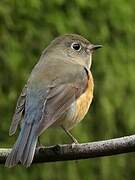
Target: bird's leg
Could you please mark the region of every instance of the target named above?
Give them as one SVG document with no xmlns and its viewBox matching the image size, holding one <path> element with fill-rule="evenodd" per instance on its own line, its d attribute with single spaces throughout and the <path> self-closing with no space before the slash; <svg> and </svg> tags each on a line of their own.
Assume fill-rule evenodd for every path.
<svg viewBox="0 0 135 180">
<path fill-rule="evenodd" d="M 40 146 L 41 144 L 40 137 L 38 137 L 38 141 L 37 146 Z"/>
<path fill-rule="evenodd" d="M 41 142 L 40 139 L 40 137 L 38 137 L 38 139 L 37 148 L 41 148 L 44 147 Z"/>
<path fill-rule="evenodd" d="M 62 126 L 61 125 L 62 128 L 71 139 L 73 142 L 73 143 L 78 144 L 79 144 L 77 140 L 75 139 L 71 133 Z"/>
</svg>

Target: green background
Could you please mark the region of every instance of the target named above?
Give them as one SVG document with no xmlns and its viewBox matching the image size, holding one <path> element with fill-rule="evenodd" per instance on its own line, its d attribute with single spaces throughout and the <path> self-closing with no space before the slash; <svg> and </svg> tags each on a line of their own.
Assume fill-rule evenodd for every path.
<svg viewBox="0 0 135 180">
<path fill-rule="evenodd" d="M 0 147 L 11 147 L 15 141 L 16 137 L 8 137 L 8 131 L 15 106 L 17 98 L 29 75 L 33 67 L 38 60 L 42 51 L 54 37 L 67 33 L 77 33 L 87 38 L 93 43 L 101 43 L 104 47 L 94 54 L 93 59 L 92 71 L 95 83 L 94 99 L 91 108 L 84 121 L 72 130 L 73 134 L 77 138 L 79 142 L 84 142 L 100 140 L 134 134 L 135 130 L 135 39 L 135 0 L 75 0 L 71 1 L 61 0 L 10 0 L 0 0 Z M 33 165 L 27 169 L 20 167 L 16 167 L 12 169 L 8 169 L 1 165 L 0 168 L 0 180 L 4 179 L 8 180 L 28 180 L 26 179 L 40 180 L 44 179 L 53 180 L 61 179 L 68 180 L 89 180 L 132 180 L 135 176 L 135 153 L 131 154 L 85 160 L 43 164 Z M 62 131 L 52 129 L 45 132 L 42 138 L 42 143 L 46 145 L 71 142 Z"/>
</svg>

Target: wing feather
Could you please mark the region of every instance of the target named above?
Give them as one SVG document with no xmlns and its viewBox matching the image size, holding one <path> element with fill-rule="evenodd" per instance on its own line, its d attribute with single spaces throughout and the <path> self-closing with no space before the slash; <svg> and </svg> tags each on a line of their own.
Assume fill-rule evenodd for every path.
<svg viewBox="0 0 135 180">
<path fill-rule="evenodd" d="M 75 83 L 68 83 L 64 84 L 51 88 L 49 94 L 48 94 L 46 103 L 44 108 L 42 117 L 39 123 L 39 126 L 37 132 L 39 135 L 46 129 L 50 126 L 62 116 L 68 109 L 71 105 L 80 95 L 84 93 L 86 88 L 87 88 L 88 78 L 86 71 L 83 72 L 82 75 L 81 79 L 76 80 Z"/>
<path fill-rule="evenodd" d="M 12 135 L 16 132 L 18 125 L 20 122 L 23 116 L 24 111 L 25 107 L 26 96 L 27 86 L 25 85 L 21 93 L 21 94 L 18 99 L 14 115 L 13 116 L 11 124 L 9 131 L 9 135 L 11 136 Z"/>
</svg>

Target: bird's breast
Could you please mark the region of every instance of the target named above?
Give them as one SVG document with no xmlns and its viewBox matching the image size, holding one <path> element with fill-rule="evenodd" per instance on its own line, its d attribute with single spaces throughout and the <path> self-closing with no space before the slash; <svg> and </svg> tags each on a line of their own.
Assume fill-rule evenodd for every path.
<svg viewBox="0 0 135 180">
<path fill-rule="evenodd" d="M 86 89 L 84 93 L 79 97 L 78 98 L 71 106 L 69 110 L 66 115 L 66 117 L 63 122 L 62 124 L 64 127 L 64 128 L 69 130 L 71 129 L 78 123 L 82 120 L 88 111 L 89 108 L 92 101 L 93 95 L 93 91 L 94 87 L 93 78 L 91 73 L 89 73 L 89 75 L 88 84 Z"/>
</svg>

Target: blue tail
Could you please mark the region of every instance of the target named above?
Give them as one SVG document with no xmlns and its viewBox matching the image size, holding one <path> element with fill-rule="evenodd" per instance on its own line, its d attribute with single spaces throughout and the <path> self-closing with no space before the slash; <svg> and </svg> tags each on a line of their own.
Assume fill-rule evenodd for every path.
<svg viewBox="0 0 135 180">
<path fill-rule="evenodd" d="M 23 127 L 22 128 L 18 138 L 16 142 L 13 147 L 12 151 L 11 152 L 8 156 L 6 160 L 5 166 L 8 167 L 12 167 L 16 165 L 20 162 L 25 166 L 28 167 L 31 165 L 34 155 L 37 142 L 38 137 L 35 135 L 36 125 L 35 125 L 31 123 L 30 124 L 24 123 Z"/>
</svg>

